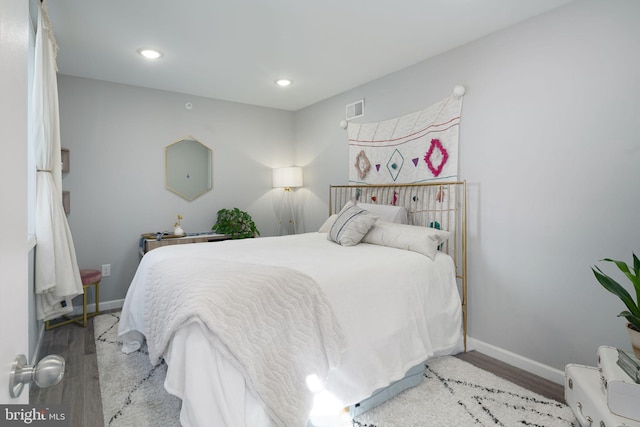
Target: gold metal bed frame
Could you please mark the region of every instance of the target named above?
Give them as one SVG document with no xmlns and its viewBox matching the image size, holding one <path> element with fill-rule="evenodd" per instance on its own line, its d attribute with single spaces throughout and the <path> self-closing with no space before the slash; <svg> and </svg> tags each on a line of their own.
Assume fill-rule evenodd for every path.
<svg viewBox="0 0 640 427">
<path fill-rule="evenodd" d="M 438 248 L 452 257 L 456 268 L 456 277 L 458 281 L 462 304 L 464 347 L 465 353 L 467 348 L 467 267 L 466 263 L 467 243 L 466 235 L 467 225 L 466 198 L 466 181 L 456 182 L 436 182 L 412 184 L 363 185 L 330 185 L 329 215 L 338 213 L 345 203 L 350 200 L 366 203 L 401 206 L 407 208 L 409 224 L 427 227 L 434 227 L 450 232 L 450 238 Z"/>
</svg>

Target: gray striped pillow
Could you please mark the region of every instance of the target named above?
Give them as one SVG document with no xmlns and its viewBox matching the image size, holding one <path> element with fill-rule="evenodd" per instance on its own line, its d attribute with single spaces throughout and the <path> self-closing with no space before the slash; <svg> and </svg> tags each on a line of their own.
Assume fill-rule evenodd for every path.
<svg viewBox="0 0 640 427">
<path fill-rule="evenodd" d="M 376 221 L 378 217 L 370 214 L 367 210 L 361 208 L 349 201 L 348 201 L 337 215 L 335 220 L 327 234 L 327 238 L 343 246 L 353 246 L 358 244 Z"/>
</svg>

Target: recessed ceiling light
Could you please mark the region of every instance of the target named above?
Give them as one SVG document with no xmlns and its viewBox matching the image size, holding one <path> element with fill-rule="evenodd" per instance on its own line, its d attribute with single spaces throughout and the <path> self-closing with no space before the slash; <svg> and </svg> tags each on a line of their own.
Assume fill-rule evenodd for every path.
<svg viewBox="0 0 640 427">
<path fill-rule="evenodd" d="M 148 59 L 157 59 L 161 57 L 162 53 L 156 50 L 150 49 L 142 48 L 137 50 L 137 52 L 144 57 Z"/>
<path fill-rule="evenodd" d="M 277 84 L 282 87 L 286 87 L 292 84 L 292 81 L 287 79 L 280 79 L 276 81 L 276 85 Z"/>
</svg>

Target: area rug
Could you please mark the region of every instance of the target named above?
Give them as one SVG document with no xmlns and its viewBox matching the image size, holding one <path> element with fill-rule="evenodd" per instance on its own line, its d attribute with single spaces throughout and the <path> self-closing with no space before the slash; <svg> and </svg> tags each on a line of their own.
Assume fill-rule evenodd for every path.
<svg viewBox="0 0 640 427">
<path fill-rule="evenodd" d="M 578 425 L 570 409 L 565 405 L 531 392 L 454 357 L 447 356 L 431 360 L 426 365 L 425 378 L 421 384 L 404 392 L 385 403 L 354 419 L 343 419 L 337 427 L 367 427 L 490 426 L 565 426 Z M 145 348 L 127 356 L 120 351 L 121 344 L 116 337 L 120 312 L 97 316 L 94 320 L 96 346 L 105 425 L 114 427 L 179 426 L 180 400 L 166 392 L 163 386 L 166 370 L 165 363 L 153 368 Z"/>
</svg>

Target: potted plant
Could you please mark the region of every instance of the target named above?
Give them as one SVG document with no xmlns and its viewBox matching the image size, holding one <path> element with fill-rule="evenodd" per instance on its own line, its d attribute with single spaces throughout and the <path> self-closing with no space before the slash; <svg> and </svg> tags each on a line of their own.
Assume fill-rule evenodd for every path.
<svg viewBox="0 0 640 427">
<path fill-rule="evenodd" d="M 211 229 L 217 233 L 222 234 L 230 235 L 232 239 L 237 239 L 250 238 L 260 234 L 252 218 L 247 212 L 239 210 L 237 207 L 232 209 L 220 209 L 217 213 L 217 220 Z"/>
<path fill-rule="evenodd" d="M 618 314 L 618 317 L 625 317 L 627 321 L 627 330 L 629 334 L 633 350 L 636 357 L 640 359 L 640 308 L 639 304 L 640 300 L 640 261 L 637 256 L 633 253 L 633 266 L 629 266 L 625 262 L 614 260 L 607 258 L 601 261 L 613 262 L 618 268 L 629 280 L 632 284 L 634 289 L 635 298 L 620 284 L 615 280 L 606 274 L 598 267 L 592 268 L 595 276 L 599 283 L 607 290 L 620 298 L 627 308 L 627 309 Z"/>
</svg>

